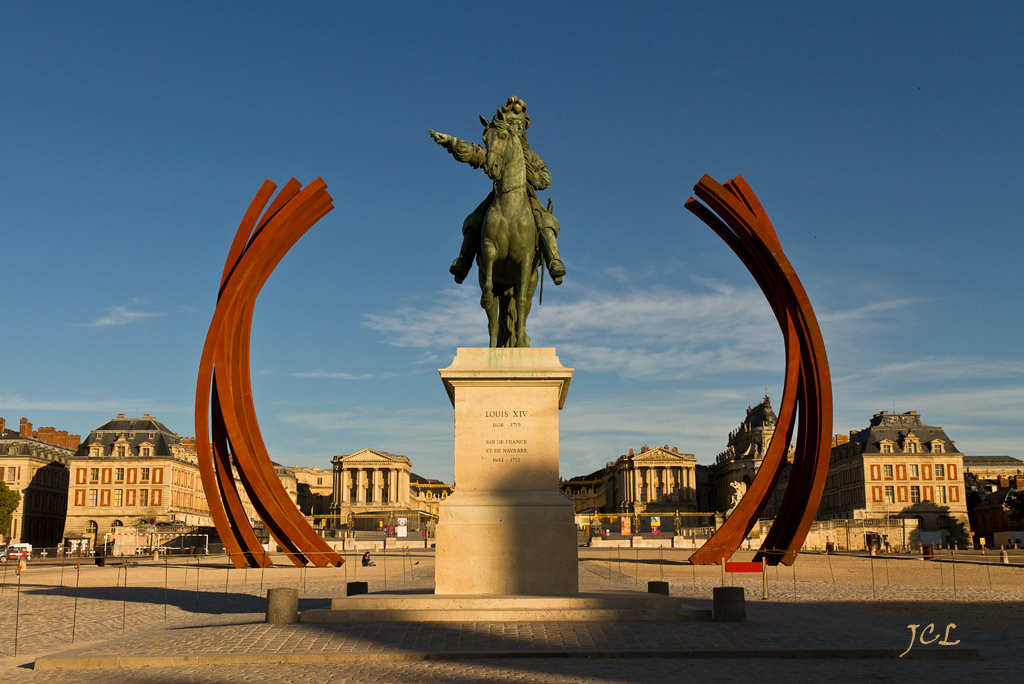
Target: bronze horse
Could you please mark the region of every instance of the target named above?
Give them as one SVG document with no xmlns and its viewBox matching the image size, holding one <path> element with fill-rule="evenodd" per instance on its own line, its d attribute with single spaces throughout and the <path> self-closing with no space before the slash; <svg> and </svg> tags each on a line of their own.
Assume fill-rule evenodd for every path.
<svg viewBox="0 0 1024 684">
<path fill-rule="evenodd" d="M 489 347 L 529 347 L 531 341 L 524 328 L 538 281 L 538 268 L 542 260 L 537 241 L 537 228 L 527 191 L 526 166 L 521 136 L 524 130 L 520 118 L 504 115 L 500 110 L 490 122 L 480 116 L 484 126 L 483 139 L 486 146 L 486 156 L 483 169 L 494 182 L 494 198 L 485 215 L 482 226 L 479 252 L 476 259 L 482 296 L 480 302 L 488 315 Z"/>
</svg>

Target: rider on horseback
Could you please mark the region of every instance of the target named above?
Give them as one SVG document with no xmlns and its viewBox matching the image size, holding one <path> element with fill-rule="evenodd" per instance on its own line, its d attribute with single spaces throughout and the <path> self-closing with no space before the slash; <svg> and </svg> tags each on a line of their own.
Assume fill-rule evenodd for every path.
<svg viewBox="0 0 1024 684">
<path fill-rule="evenodd" d="M 551 176 L 543 160 L 529 148 L 525 131 L 529 126 L 529 117 L 525 112 L 528 105 L 518 97 L 512 95 L 499 111 L 507 121 L 511 121 L 522 142 L 526 164 L 527 189 L 533 214 L 538 230 L 540 248 L 554 283 L 560 285 L 566 272 L 558 252 L 557 237 L 560 227 L 552 211 L 552 203 L 550 197 L 547 209 L 542 206 L 536 194 L 538 190 L 545 190 L 550 186 Z M 463 241 L 459 256 L 453 262 L 450 269 L 457 283 L 462 283 L 468 273 L 479 250 L 481 229 L 485 214 L 494 199 L 493 190 L 465 220 L 463 226 Z M 456 160 L 467 163 L 473 168 L 479 168 L 485 164 L 486 148 L 448 135 L 430 130 L 430 134 L 436 142 L 450 152 Z M 489 122 L 481 116 L 481 121 L 486 128 Z"/>
</svg>

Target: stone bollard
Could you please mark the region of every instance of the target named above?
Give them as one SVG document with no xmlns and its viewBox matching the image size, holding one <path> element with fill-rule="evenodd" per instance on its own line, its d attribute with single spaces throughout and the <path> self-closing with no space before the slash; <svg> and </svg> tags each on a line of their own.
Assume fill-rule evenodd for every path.
<svg viewBox="0 0 1024 684">
<path fill-rule="evenodd" d="M 293 588 L 272 588 L 267 591 L 266 623 L 275 624 L 289 624 L 298 622 L 298 590 Z"/>
<path fill-rule="evenodd" d="M 368 583 L 364 581 L 351 581 L 347 583 L 347 596 L 350 596 L 368 593 Z"/>
<path fill-rule="evenodd" d="M 713 608 L 712 615 L 714 621 L 727 622 L 746 622 L 744 588 L 740 587 L 726 586 L 726 587 L 713 587 Z"/>
<path fill-rule="evenodd" d="M 18 569 L 20 572 L 24 572 L 27 568 L 27 561 L 25 558 L 21 558 L 18 565 Z"/>
<path fill-rule="evenodd" d="M 159 556 L 159 551 L 160 550 L 156 549 L 153 552 L 153 557 L 152 557 L 154 561 L 159 561 L 160 557 Z"/>
<path fill-rule="evenodd" d="M 1007 551 L 1004 549 L 1002 550 L 1001 551 L 1001 564 L 1005 565 L 1009 565 L 1010 563 Z"/>
<path fill-rule="evenodd" d="M 648 581 L 648 593 L 663 594 L 661 595 L 669 596 L 669 586 L 667 581 Z"/>
</svg>

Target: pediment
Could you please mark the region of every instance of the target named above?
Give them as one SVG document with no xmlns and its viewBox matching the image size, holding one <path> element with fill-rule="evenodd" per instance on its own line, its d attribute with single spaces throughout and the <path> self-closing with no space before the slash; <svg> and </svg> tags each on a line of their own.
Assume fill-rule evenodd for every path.
<svg viewBox="0 0 1024 684">
<path fill-rule="evenodd" d="M 367 448 L 360 451 L 341 457 L 341 463 L 343 467 L 374 466 L 411 466 L 411 462 L 407 457 L 378 451 Z"/>
<path fill-rule="evenodd" d="M 689 464 L 695 462 L 695 455 L 679 453 L 661 448 L 655 448 L 639 454 L 635 454 L 632 459 L 634 465 L 653 465 L 658 464 L 681 465 Z"/>
</svg>

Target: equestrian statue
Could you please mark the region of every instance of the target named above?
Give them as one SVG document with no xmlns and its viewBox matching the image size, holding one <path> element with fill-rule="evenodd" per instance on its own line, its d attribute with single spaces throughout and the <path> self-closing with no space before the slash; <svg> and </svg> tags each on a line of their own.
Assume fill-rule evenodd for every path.
<svg viewBox="0 0 1024 684">
<path fill-rule="evenodd" d="M 551 197 L 546 208 L 541 205 L 536 192 L 550 187 L 551 177 L 543 160 L 529 148 L 526 131 L 530 124 L 526 103 L 513 95 L 489 121 L 481 115 L 484 147 L 430 129 L 430 136 L 457 160 L 483 170 L 493 182 L 493 190 L 463 222 L 463 240 L 459 255 L 449 269 L 457 283 L 462 283 L 476 259 L 481 290 L 481 305 L 487 313 L 490 347 L 530 347 L 530 339 L 524 329 L 537 285 L 540 263 L 545 262 L 554 284 L 559 285 L 566 273 L 558 252 L 557 237 L 560 227 L 553 214 Z"/>
</svg>

